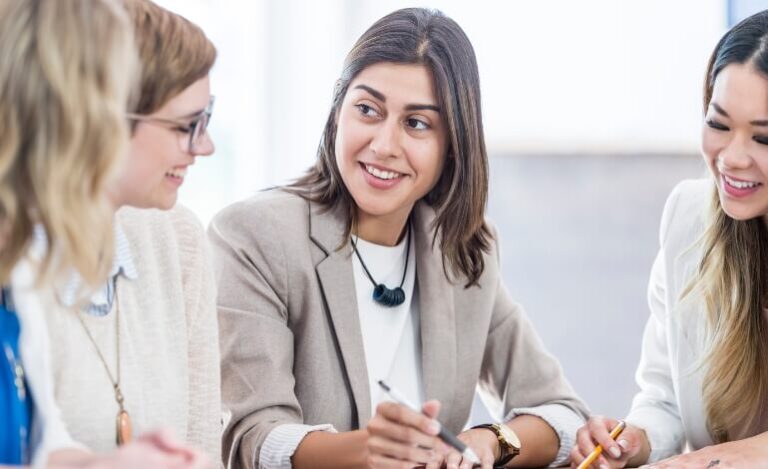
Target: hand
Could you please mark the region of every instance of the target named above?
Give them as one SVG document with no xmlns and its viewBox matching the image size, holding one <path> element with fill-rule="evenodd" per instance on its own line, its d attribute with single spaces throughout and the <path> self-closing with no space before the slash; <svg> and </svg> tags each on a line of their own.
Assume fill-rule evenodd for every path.
<svg viewBox="0 0 768 469">
<path fill-rule="evenodd" d="M 704 469 L 723 469 L 757 467 L 763 467 L 768 459 L 768 446 L 765 442 L 768 438 L 768 432 L 750 438 L 706 447 L 699 450 L 670 458 L 651 465 L 650 467 L 656 469 L 678 468 L 683 469 L 689 468 Z"/>
<path fill-rule="evenodd" d="M 599 416 L 592 416 L 585 425 L 579 429 L 576 436 L 576 444 L 570 454 L 572 468 L 575 468 L 591 454 L 598 443 L 603 447 L 603 452 L 590 467 L 594 469 L 621 468 L 625 467 L 631 459 L 636 463 L 635 459 L 647 460 L 647 455 L 649 451 L 649 445 L 644 431 L 629 424 L 615 441 L 610 436 L 610 431 L 619 423 L 616 419 Z M 644 459 L 641 453 L 645 454 Z"/>
<path fill-rule="evenodd" d="M 457 437 L 470 447 L 477 455 L 480 459 L 482 469 L 492 469 L 494 464 L 500 453 L 500 449 L 498 439 L 492 431 L 482 428 L 467 430 L 459 434 Z M 446 465 L 447 469 L 470 469 L 474 466 L 470 461 L 464 460 L 458 452 L 454 451 L 448 454 L 446 460 Z M 432 467 L 426 466 L 430 469 Z"/>
<path fill-rule="evenodd" d="M 200 451 L 190 447 L 176 438 L 168 430 L 160 430 L 147 433 L 140 436 L 133 441 L 108 454 L 95 455 L 86 467 L 93 469 L 111 468 L 116 469 L 127 469 L 141 467 L 149 467 L 161 469 L 207 469 L 213 467 L 209 459 Z"/>
<path fill-rule="evenodd" d="M 449 448 L 436 437 L 440 430 L 439 424 L 434 420 L 438 414 L 440 406 L 439 401 L 429 401 L 424 404 L 423 410 L 426 415 L 421 414 L 399 404 L 388 402 L 384 402 L 378 405 L 374 416 L 369 422 L 367 427 L 368 437 L 367 445 L 368 449 L 368 465 L 372 468 L 410 468 L 421 465 L 434 464 L 438 461 L 442 461 Z"/>
</svg>

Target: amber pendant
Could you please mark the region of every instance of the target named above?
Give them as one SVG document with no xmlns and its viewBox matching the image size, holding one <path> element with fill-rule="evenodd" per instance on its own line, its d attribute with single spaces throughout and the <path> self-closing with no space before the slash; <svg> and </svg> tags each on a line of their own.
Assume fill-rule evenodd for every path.
<svg viewBox="0 0 768 469">
<path fill-rule="evenodd" d="M 129 414 L 124 410 L 120 410 L 117 415 L 116 427 L 117 443 L 118 445 L 122 445 L 130 442 L 132 438 L 132 429 L 131 420 Z"/>
</svg>

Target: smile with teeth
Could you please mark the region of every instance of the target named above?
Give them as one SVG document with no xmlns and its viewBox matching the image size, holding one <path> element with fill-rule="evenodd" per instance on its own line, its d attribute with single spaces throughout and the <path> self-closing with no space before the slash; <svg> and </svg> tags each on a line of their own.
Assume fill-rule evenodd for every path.
<svg viewBox="0 0 768 469">
<path fill-rule="evenodd" d="M 740 189 L 746 189 L 756 187 L 761 185 L 761 183 L 746 181 L 741 181 L 733 179 L 723 174 L 723 178 L 727 184 L 735 188 Z"/>
<path fill-rule="evenodd" d="M 381 170 L 372 166 L 365 164 L 365 168 L 368 173 L 380 179 L 385 180 L 389 180 L 397 178 L 402 176 L 402 174 L 397 172 Z"/>
<path fill-rule="evenodd" d="M 187 173 L 187 169 L 185 168 L 173 168 L 165 173 L 166 176 L 175 178 L 179 179 L 183 179 Z"/>
</svg>

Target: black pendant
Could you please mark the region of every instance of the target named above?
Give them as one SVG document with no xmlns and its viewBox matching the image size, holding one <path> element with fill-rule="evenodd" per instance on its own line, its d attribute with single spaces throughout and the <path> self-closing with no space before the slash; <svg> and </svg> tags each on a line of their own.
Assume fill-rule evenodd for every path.
<svg viewBox="0 0 768 469">
<path fill-rule="evenodd" d="M 401 287 L 397 287 L 394 289 L 390 289 L 382 284 L 378 284 L 374 289 L 372 297 L 378 303 L 388 307 L 400 306 L 405 300 L 405 293 Z"/>
</svg>

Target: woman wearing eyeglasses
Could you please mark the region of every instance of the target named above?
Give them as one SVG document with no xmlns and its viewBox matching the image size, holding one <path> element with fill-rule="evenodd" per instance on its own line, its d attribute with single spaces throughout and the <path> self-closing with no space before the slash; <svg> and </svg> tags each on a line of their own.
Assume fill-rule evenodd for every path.
<svg viewBox="0 0 768 469">
<path fill-rule="evenodd" d="M 158 427 L 168 427 L 181 439 L 204 451 L 210 461 L 219 461 L 221 426 L 218 341 L 214 285 L 205 238 L 201 225 L 187 209 L 175 206 L 179 189 L 196 157 L 211 155 L 215 149 L 206 131 L 213 103 L 208 76 L 216 57 L 216 50 L 199 27 L 147 0 L 123 0 L 135 27 L 142 72 L 137 103 L 128 118 L 132 127 L 129 154 L 119 180 L 108 192 L 118 210 L 115 219 L 115 259 L 107 282 L 83 301 L 78 299 L 78 281 L 60 286 L 61 301 L 76 306 L 71 314 L 48 315 L 55 354 L 56 396 L 73 439 L 94 450 L 103 452 Z"/>
</svg>

